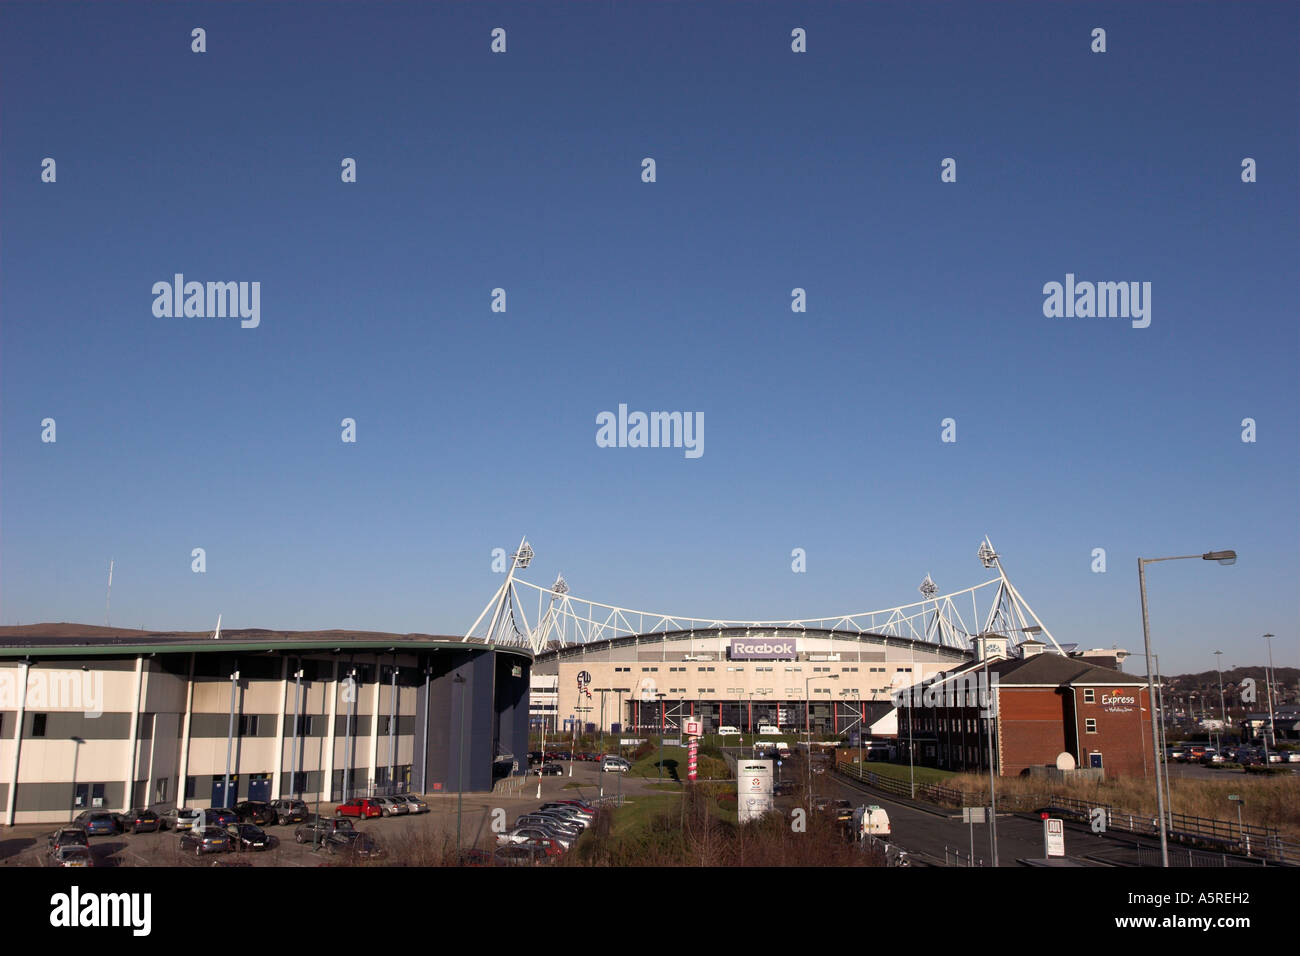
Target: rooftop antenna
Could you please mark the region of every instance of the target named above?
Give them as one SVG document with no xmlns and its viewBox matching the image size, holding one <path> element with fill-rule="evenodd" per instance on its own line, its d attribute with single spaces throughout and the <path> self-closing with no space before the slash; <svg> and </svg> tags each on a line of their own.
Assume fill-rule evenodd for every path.
<svg viewBox="0 0 1300 956">
<path fill-rule="evenodd" d="M 215 631 L 213 635 L 213 639 L 215 640 L 220 638 L 221 616 L 219 612 L 218 620 Z"/>
<path fill-rule="evenodd" d="M 110 565 L 108 575 L 108 583 L 106 601 L 105 627 L 109 626 L 111 600 L 111 588 L 114 563 L 110 558 Z"/>
</svg>

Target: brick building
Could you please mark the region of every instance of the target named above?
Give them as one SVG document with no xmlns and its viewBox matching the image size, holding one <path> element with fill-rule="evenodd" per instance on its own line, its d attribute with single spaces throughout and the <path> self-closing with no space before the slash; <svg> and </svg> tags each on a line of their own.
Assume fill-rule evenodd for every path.
<svg viewBox="0 0 1300 956">
<path fill-rule="evenodd" d="M 1146 682 L 1138 677 L 1080 659 L 1042 651 L 1043 646 L 1032 640 L 1021 645 L 1021 657 L 1007 658 L 1005 639 L 978 639 L 976 659 L 944 674 L 932 684 L 901 698 L 899 739 L 905 755 L 910 741 L 916 763 L 950 770 L 987 771 L 989 766 L 989 704 L 995 712 L 993 757 L 999 775 L 1021 775 L 1033 767 L 1055 767 L 1059 753 L 1069 753 L 1079 768 L 1101 768 L 1107 776 L 1143 776 L 1153 772 L 1150 713 Z"/>
</svg>

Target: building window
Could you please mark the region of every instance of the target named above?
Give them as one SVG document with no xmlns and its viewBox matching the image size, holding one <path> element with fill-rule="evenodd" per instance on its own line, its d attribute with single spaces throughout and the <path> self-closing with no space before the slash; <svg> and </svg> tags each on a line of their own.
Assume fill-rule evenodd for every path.
<svg viewBox="0 0 1300 956">
<path fill-rule="evenodd" d="M 643 667 L 641 668 L 642 672 L 657 672 L 658 668 L 656 667 Z"/>
<path fill-rule="evenodd" d="M 106 785 L 103 783 L 96 783 L 91 785 L 91 808 L 98 808 L 103 807 L 105 803 L 105 797 Z"/>
<path fill-rule="evenodd" d="M 33 718 L 31 736 L 34 738 L 42 738 L 46 736 L 47 714 L 41 713 L 33 714 Z"/>
<path fill-rule="evenodd" d="M 1096 718 L 1086 718 L 1085 723 L 1085 732 L 1089 734 L 1095 734 L 1097 731 Z"/>
<path fill-rule="evenodd" d="M 155 784 L 155 794 L 154 803 L 160 803 L 166 802 L 167 798 L 168 784 L 168 778 L 158 778 Z"/>
<path fill-rule="evenodd" d="M 259 720 L 258 715 L 240 715 L 238 722 L 238 727 L 237 734 L 240 736 L 256 736 L 258 731 L 258 726 Z"/>
<path fill-rule="evenodd" d="M 1085 688 L 1084 693 L 1084 699 L 1085 703 L 1095 703 L 1095 690 L 1092 688 Z"/>
</svg>

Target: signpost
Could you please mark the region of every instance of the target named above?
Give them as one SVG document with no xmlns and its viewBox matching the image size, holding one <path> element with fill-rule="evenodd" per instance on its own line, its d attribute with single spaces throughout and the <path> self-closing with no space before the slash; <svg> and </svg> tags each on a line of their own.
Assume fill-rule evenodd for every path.
<svg viewBox="0 0 1300 956">
<path fill-rule="evenodd" d="M 773 808 L 772 760 L 752 760 L 742 759 L 737 761 L 737 802 L 738 822 L 742 823 L 759 818 Z"/>
<path fill-rule="evenodd" d="M 973 842 L 973 827 L 976 822 L 982 824 L 986 822 L 986 808 L 982 807 L 967 807 L 963 808 L 963 821 L 969 823 L 970 841 L 970 852 L 969 865 L 974 867 Z"/>
<path fill-rule="evenodd" d="M 1049 858 L 1065 856 L 1063 820 L 1059 818 L 1052 818 L 1044 814 L 1042 818 L 1044 823 L 1045 856 Z"/>
</svg>

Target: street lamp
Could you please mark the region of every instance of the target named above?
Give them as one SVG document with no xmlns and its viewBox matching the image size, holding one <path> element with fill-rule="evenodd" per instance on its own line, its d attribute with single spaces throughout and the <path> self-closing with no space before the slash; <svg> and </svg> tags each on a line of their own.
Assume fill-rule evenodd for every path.
<svg viewBox="0 0 1300 956">
<path fill-rule="evenodd" d="M 1271 735 L 1274 749 L 1276 749 L 1276 742 L 1272 698 L 1273 664 L 1271 642 L 1274 637 L 1273 633 L 1262 635 L 1267 642 L 1269 657 L 1269 668 L 1266 677 L 1266 693 L 1269 711 L 1269 728 L 1268 733 L 1264 735 L 1265 749 L 1265 765 L 1267 768 L 1269 761 L 1269 739 Z"/>
<path fill-rule="evenodd" d="M 809 814 L 812 810 L 812 785 L 811 762 L 811 738 L 810 711 L 811 707 L 810 696 L 810 683 L 814 680 L 839 680 L 839 674 L 822 675 L 812 676 L 805 678 L 806 741 L 807 785 L 808 789 Z"/>
<path fill-rule="evenodd" d="M 1149 627 L 1148 605 L 1145 584 L 1145 565 L 1162 561 L 1200 558 L 1209 561 L 1216 561 L 1223 565 L 1233 565 L 1237 557 L 1235 550 L 1210 551 L 1200 555 L 1175 556 L 1151 559 L 1138 558 L 1139 579 L 1148 683 L 1148 701 L 1152 709 L 1151 734 L 1156 782 L 1162 866 L 1167 868 L 1169 864 L 1168 851 L 1168 828 L 1165 814 L 1162 767 L 1159 757 L 1159 745 L 1156 721 L 1156 699 Z"/>
<path fill-rule="evenodd" d="M 1217 650 L 1213 652 L 1216 657 L 1216 666 L 1218 673 L 1218 679 L 1221 707 L 1221 721 L 1225 729 L 1227 725 L 1226 714 L 1226 708 L 1223 691 L 1222 678 L 1221 658 L 1223 651 Z"/>
</svg>

